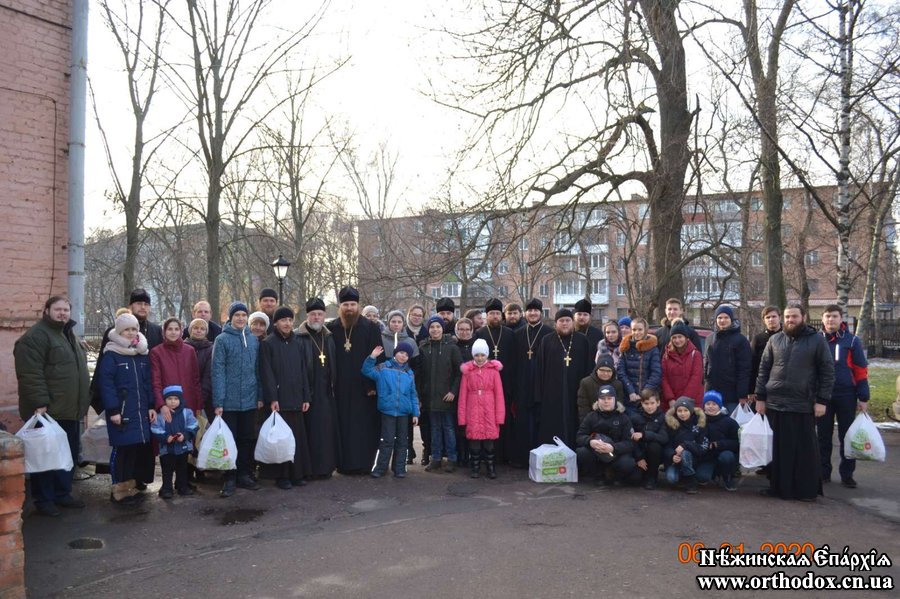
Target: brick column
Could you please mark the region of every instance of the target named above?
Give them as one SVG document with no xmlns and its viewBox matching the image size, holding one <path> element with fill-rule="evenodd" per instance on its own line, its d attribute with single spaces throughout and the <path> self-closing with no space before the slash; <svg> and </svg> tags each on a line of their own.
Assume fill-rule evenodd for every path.
<svg viewBox="0 0 900 599">
<path fill-rule="evenodd" d="M 25 482 L 23 444 L 18 438 L 6 432 L 0 431 L 0 599 L 25 599 L 24 568 L 25 561 L 22 531 L 22 509 L 25 497 Z"/>
</svg>

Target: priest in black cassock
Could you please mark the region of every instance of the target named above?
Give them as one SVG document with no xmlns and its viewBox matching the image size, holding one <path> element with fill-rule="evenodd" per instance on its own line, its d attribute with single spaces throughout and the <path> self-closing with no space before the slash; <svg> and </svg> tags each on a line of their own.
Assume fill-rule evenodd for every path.
<svg viewBox="0 0 900 599">
<path fill-rule="evenodd" d="M 510 461 L 514 450 L 512 430 L 515 417 L 512 406 L 515 398 L 517 374 L 516 343 L 513 331 L 502 324 L 503 316 L 503 307 L 500 299 L 492 298 L 487 301 L 485 308 L 486 316 L 486 325 L 476 330 L 475 339 L 484 339 L 488 344 L 490 359 L 500 361 L 503 366 L 500 374 L 504 393 L 506 414 L 506 424 L 500 426 L 500 436 L 499 441 L 496 445 L 498 458 L 501 463 L 506 463 Z"/>
<path fill-rule="evenodd" d="M 592 314 L 592 304 L 588 299 L 584 298 L 575 303 L 573 319 L 574 317 L 575 331 L 584 334 L 587 338 L 592 352 L 595 355 L 598 349 L 599 342 L 604 339 L 603 331 L 591 324 Z"/>
<path fill-rule="evenodd" d="M 556 313 L 554 331 L 542 339 L 538 350 L 535 380 L 535 397 L 540 413 L 538 444 L 551 443 L 556 435 L 574 450 L 575 437 L 579 424 L 577 416 L 577 394 L 581 379 L 589 375 L 593 367 L 593 353 L 590 349 L 587 337 L 575 331 L 572 311 L 563 308 Z"/>
<path fill-rule="evenodd" d="M 336 361 L 336 355 L 332 332 L 325 327 L 325 304 L 321 298 L 312 298 L 306 302 L 307 319 L 297 328 L 297 336 L 307 348 L 307 371 L 311 373 L 311 390 L 313 399 L 309 410 L 305 415 L 305 422 L 311 458 L 311 476 L 315 478 L 329 478 L 338 465 L 340 452 L 338 420 L 334 392 L 334 365 Z"/>
<path fill-rule="evenodd" d="M 530 450 L 536 447 L 537 429 L 539 414 L 534 411 L 534 390 L 537 360 L 537 354 L 541 341 L 544 337 L 553 333 L 553 328 L 543 322 L 543 305 L 539 299 L 533 298 L 526 304 L 524 325 L 514 332 L 516 343 L 516 356 L 518 371 L 515 399 L 515 409 L 516 417 L 512 420 L 513 450 L 510 460 L 514 463 L 528 464 Z M 510 422 L 508 415 L 506 420 Z"/>
<path fill-rule="evenodd" d="M 377 409 L 377 399 L 374 383 L 362 375 L 361 370 L 363 362 L 373 349 L 381 344 L 381 331 L 378 325 L 359 315 L 359 292 L 352 287 L 343 287 L 339 293 L 339 317 L 327 325 L 332 334 L 335 348 L 335 383 L 334 387 L 340 434 L 341 455 L 337 470 L 343 474 L 365 474 L 370 472 L 375 460 L 380 439 L 380 415 Z"/>
</svg>

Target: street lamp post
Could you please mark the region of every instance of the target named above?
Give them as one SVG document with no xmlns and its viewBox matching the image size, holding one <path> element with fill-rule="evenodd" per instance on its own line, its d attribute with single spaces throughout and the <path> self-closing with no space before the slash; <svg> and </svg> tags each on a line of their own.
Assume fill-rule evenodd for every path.
<svg viewBox="0 0 900 599">
<path fill-rule="evenodd" d="M 283 282 L 286 277 L 287 270 L 291 265 L 290 261 L 285 260 L 282 254 L 279 254 L 279 258 L 271 263 L 276 277 L 278 281 L 279 289 L 279 305 L 283 305 Z"/>
</svg>

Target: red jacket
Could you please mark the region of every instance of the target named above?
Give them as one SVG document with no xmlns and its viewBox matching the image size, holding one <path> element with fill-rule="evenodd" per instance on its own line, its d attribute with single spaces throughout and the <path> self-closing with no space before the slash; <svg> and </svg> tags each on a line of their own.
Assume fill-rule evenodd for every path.
<svg viewBox="0 0 900 599">
<path fill-rule="evenodd" d="M 678 353 L 670 342 L 666 347 L 662 360 L 662 397 L 663 403 L 662 412 L 669 409 L 669 403 L 683 396 L 693 399 L 696 406 L 702 408 L 704 392 L 703 379 L 703 358 L 701 353 L 689 339 L 682 353 Z"/>
<path fill-rule="evenodd" d="M 183 396 L 187 407 L 194 411 L 202 409 L 203 403 L 198 364 L 194 348 L 187 344 L 180 338 L 174 342 L 166 340 L 162 344 L 154 347 L 150 352 L 152 388 L 157 410 L 164 405 L 162 390 L 169 385 L 180 385 L 183 390 Z"/>
<path fill-rule="evenodd" d="M 480 368 L 472 361 L 463 363 L 460 368 L 462 375 L 458 405 L 458 424 L 466 427 L 466 438 L 474 440 L 493 440 L 499 438 L 499 426 L 505 422 L 505 404 L 500 371 L 503 367 L 499 361 L 489 360 Z"/>
</svg>

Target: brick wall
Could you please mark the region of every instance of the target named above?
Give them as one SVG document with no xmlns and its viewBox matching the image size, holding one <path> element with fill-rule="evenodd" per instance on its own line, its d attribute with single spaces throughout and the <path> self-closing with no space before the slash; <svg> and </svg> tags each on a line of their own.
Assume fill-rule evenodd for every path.
<svg viewBox="0 0 900 599">
<path fill-rule="evenodd" d="M 13 435 L 0 431 L 0 599 L 25 598 L 24 575 L 24 550 L 22 532 L 22 509 L 25 496 L 23 446 L 20 440 Z"/>
<path fill-rule="evenodd" d="M 0 305 L 0 422 L 16 421 L 16 383 L 12 360 L 13 342 L 39 317 L 43 302 L 50 296 L 67 290 L 67 156 L 70 52 L 72 11 L 70 3 L 59 0 L 18 0 L 12 6 L 0 5 L 0 84 L 0 246 L 0 295 L 4 300 Z"/>
</svg>

